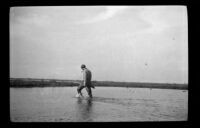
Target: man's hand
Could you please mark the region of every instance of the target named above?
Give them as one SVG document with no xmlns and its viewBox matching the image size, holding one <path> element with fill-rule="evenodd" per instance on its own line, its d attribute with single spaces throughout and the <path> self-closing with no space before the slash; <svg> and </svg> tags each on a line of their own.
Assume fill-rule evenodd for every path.
<svg viewBox="0 0 200 128">
<path fill-rule="evenodd" d="M 91 86 L 91 88 L 95 89 L 95 87 L 92 83 Z"/>
</svg>

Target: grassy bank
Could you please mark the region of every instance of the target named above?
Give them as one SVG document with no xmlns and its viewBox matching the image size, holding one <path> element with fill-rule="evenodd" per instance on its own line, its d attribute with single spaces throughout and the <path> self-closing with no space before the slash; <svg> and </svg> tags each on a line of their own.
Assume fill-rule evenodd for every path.
<svg viewBox="0 0 200 128">
<path fill-rule="evenodd" d="M 14 88 L 25 87 L 69 87 L 78 86 L 81 82 L 82 81 L 76 80 L 65 80 L 47 79 L 38 79 L 20 78 L 10 78 L 10 87 L 16 87 Z M 92 84 L 97 87 L 127 87 L 148 88 L 153 88 L 170 89 L 188 89 L 188 85 L 186 84 L 178 84 L 160 83 L 148 83 L 130 82 L 120 82 L 102 81 L 92 81 Z"/>
</svg>

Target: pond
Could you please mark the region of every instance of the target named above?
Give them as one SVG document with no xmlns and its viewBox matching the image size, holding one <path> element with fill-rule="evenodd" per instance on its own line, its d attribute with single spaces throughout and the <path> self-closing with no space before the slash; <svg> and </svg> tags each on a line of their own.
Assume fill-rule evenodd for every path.
<svg viewBox="0 0 200 128">
<path fill-rule="evenodd" d="M 139 121 L 186 121 L 188 114 L 188 90 L 159 89 L 137 88 L 113 87 L 97 87 L 94 89 L 92 89 L 93 93 L 93 98 L 88 98 L 87 93 L 84 88 L 83 91 L 84 98 L 76 98 L 76 87 L 46 87 L 42 88 L 10 88 L 10 120 L 14 122 L 115 122 L 121 121 L 130 122 Z"/>
</svg>

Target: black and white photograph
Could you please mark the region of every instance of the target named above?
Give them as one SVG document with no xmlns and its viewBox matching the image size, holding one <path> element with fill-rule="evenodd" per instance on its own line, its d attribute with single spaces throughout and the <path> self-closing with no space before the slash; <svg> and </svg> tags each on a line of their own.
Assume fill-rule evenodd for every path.
<svg viewBox="0 0 200 128">
<path fill-rule="evenodd" d="M 94 5 L 92 6 L 18 6 L 10 7 L 9 12 L 9 39 L 10 85 L 9 89 L 10 121 L 13 122 L 147 122 L 188 121 L 188 13 L 187 6 L 181 5 L 114 5 Z"/>
</svg>

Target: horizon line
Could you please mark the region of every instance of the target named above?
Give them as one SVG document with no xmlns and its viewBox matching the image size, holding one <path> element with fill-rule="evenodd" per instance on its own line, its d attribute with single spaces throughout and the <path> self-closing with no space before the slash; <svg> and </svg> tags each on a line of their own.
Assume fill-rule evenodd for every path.
<svg viewBox="0 0 200 128">
<path fill-rule="evenodd" d="M 104 82 L 117 82 L 132 83 L 148 83 L 163 84 L 189 84 L 187 83 L 182 83 L 172 82 L 174 83 L 170 82 L 145 82 L 131 81 L 114 81 L 110 80 L 112 81 L 106 80 L 93 80 L 91 81 Z M 82 80 L 74 79 L 66 79 L 52 78 L 23 78 L 25 77 L 21 78 L 11 78 L 11 77 L 8 79 L 37 79 L 44 80 L 42 79 L 47 80 L 61 80 L 65 81 L 63 80 L 70 81 L 80 81 Z"/>
</svg>

